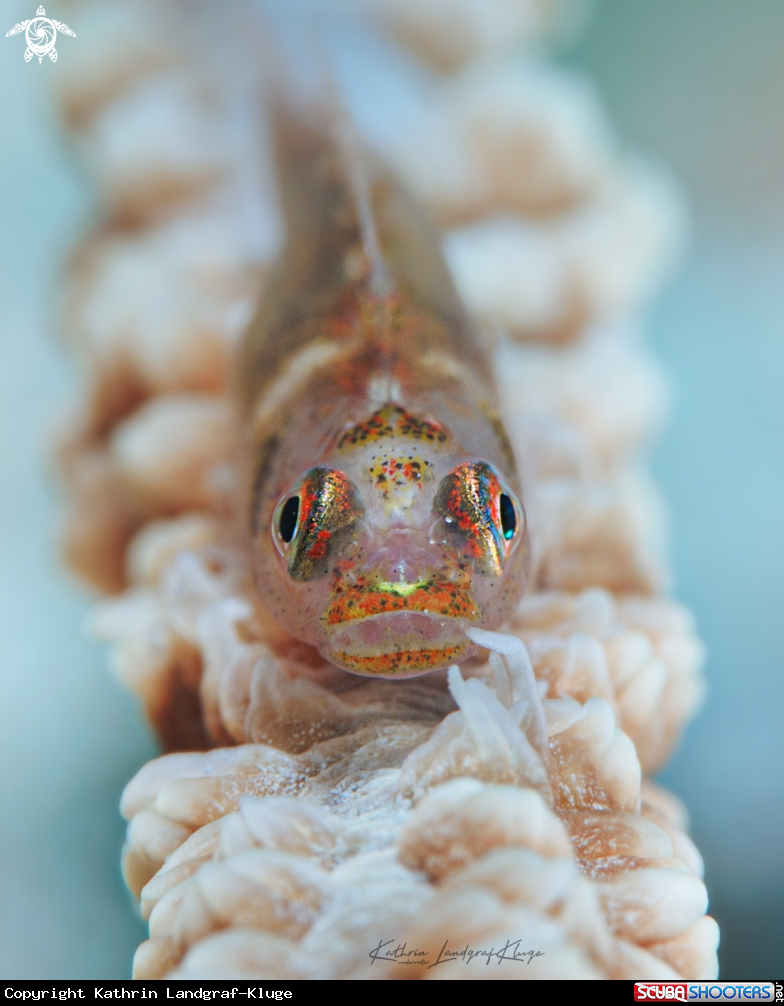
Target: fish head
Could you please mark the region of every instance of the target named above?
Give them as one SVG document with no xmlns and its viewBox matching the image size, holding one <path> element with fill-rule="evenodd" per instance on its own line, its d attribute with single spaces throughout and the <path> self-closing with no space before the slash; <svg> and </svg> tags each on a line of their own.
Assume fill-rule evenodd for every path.
<svg viewBox="0 0 784 1006">
<path fill-rule="evenodd" d="M 316 646 L 327 660 L 358 675 L 395 678 L 414 677 L 469 658 L 476 650 L 464 632 L 469 627 L 495 629 L 514 611 L 528 576 L 530 558 L 525 513 L 518 494 L 496 464 L 467 454 L 437 422 L 415 418 L 400 406 L 390 405 L 345 430 L 324 462 L 308 469 L 278 497 L 265 533 L 275 557 L 264 580 L 274 575 L 277 589 L 265 591 L 280 622 L 294 634 Z"/>
</svg>

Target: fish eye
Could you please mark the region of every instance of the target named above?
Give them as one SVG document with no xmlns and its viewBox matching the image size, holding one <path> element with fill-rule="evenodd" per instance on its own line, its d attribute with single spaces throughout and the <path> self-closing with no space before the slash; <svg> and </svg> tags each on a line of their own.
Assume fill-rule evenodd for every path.
<svg viewBox="0 0 784 1006">
<path fill-rule="evenodd" d="M 280 513 L 278 524 L 278 528 L 280 536 L 284 543 L 289 544 L 292 540 L 295 534 L 297 528 L 300 506 L 300 497 L 297 495 L 289 498 L 284 504 Z"/>
<path fill-rule="evenodd" d="M 521 506 L 503 483 L 500 474 L 489 464 L 482 461 L 463 463 L 442 480 L 434 501 L 433 514 L 443 522 L 446 543 L 450 542 L 483 571 L 491 575 L 500 575 L 524 525 L 524 517 Z"/>
<path fill-rule="evenodd" d="M 499 500 L 499 506 L 502 530 L 504 538 L 508 541 L 513 538 L 517 527 L 517 517 L 515 507 L 511 498 L 507 494 L 501 493 Z"/>
<path fill-rule="evenodd" d="M 322 467 L 314 467 L 306 472 L 302 478 L 282 497 L 273 514 L 270 530 L 275 545 L 292 579 L 302 581 L 326 576 L 340 543 L 356 524 L 364 510 L 358 491 L 346 474 L 339 470 Z"/>
</svg>

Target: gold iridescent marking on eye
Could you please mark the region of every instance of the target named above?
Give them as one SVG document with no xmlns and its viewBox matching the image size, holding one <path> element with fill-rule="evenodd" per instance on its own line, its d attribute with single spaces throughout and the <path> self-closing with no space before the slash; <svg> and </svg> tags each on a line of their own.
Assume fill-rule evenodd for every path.
<svg viewBox="0 0 784 1006">
<path fill-rule="evenodd" d="M 300 581 L 326 575 L 330 550 L 335 540 L 353 527 L 363 510 L 354 486 L 348 477 L 341 471 L 319 467 L 308 470 L 294 495 L 299 495 L 299 515 L 296 531 L 288 549 L 287 564 L 290 577 Z M 279 505 L 275 519 L 277 523 L 284 501 Z"/>
<path fill-rule="evenodd" d="M 445 523 L 452 533 L 460 535 L 463 547 L 468 555 L 493 575 L 500 576 L 511 544 L 506 538 L 503 531 L 500 500 L 503 490 L 499 479 L 490 465 L 483 461 L 461 465 L 441 482 L 434 506 L 434 512 L 443 516 Z"/>
</svg>

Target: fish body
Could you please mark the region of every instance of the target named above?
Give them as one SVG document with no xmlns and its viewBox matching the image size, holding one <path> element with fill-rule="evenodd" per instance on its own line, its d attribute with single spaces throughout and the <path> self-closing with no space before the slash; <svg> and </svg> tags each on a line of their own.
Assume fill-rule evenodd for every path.
<svg viewBox="0 0 784 1006">
<path fill-rule="evenodd" d="M 256 580 L 264 601 L 287 632 L 316 647 L 331 663 L 364 676 L 409 677 L 467 659 L 475 649 L 465 634 L 466 627 L 495 628 L 509 616 L 522 593 L 529 568 L 528 535 L 514 458 L 500 420 L 491 364 L 473 332 L 442 258 L 438 239 L 422 212 L 383 168 L 333 132 L 301 117 L 287 116 L 276 128 L 282 205 L 286 226 L 285 245 L 243 344 L 237 371 L 247 488 L 245 513 Z"/>
</svg>

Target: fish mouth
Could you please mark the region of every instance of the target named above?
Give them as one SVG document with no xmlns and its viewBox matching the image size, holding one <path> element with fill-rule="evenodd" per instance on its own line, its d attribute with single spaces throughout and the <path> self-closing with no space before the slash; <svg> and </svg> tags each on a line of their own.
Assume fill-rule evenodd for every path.
<svg viewBox="0 0 784 1006">
<path fill-rule="evenodd" d="M 365 616 L 354 614 L 355 609 L 349 608 L 350 617 L 338 622 L 335 617 L 340 609 L 330 610 L 332 618 L 327 618 L 330 660 L 349 671 L 375 677 L 411 677 L 448 666 L 463 658 L 472 645 L 463 632 L 467 624 L 474 622 L 479 615 L 472 603 L 462 619 L 425 609 L 414 610 L 397 605 L 389 610 Z M 461 600 L 461 611 L 467 606 Z"/>
<path fill-rule="evenodd" d="M 421 581 L 413 584 L 395 584 L 377 583 L 371 586 L 350 587 L 337 591 L 323 617 L 329 640 L 328 659 L 356 674 L 386 677 L 409 677 L 445 667 L 463 658 L 472 645 L 463 632 L 466 625 L 477 621 L 480 613 L 469 591 L 461 584 Z"/>
</svg>

